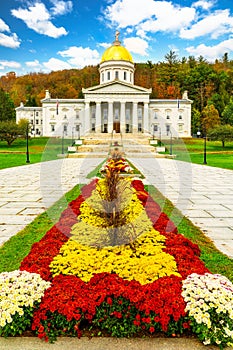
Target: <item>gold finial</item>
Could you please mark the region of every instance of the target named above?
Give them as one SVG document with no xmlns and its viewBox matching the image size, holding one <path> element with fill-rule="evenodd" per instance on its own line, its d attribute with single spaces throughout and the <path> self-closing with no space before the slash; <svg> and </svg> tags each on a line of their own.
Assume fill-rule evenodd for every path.
<svg viewBox="0 0 233 350">
<path fill-rule="evenodd" d="M 116 29 L 115 36 L 115 41 L 112 43 L 116 46 L 120 46 L 121 44 L 120 40 L 119 42 L 119 38 L 120 32 L 117 30 Z"/>
<path fill-rule="evenodd" d="M 118 30 L 116 30 L 115 35 L 115 41 L 119 41 L 119 37 L 120 33 Z"/>
</svg>

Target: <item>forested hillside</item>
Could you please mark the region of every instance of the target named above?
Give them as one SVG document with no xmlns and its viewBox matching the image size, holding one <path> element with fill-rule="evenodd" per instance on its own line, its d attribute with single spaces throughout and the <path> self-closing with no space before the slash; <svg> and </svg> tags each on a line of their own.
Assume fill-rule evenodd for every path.
<svg viewBox="0 0 233 350">
<path fill-rule="evenodd" d="M 151 98 L 181 98 L 183 91 L 187 90 L 189 98 L 193 100 L 192 111 L 192 126 L 194 131 L 201 122 L 201 118 L 206 117 L 206 114 L 202 112 L 210 107 L 218 114 L 222 124 L 229 124 L 233 125 L 233 117 L 229 119 L 229 113 L 224 112 L 226 108 L 231 110 L 233 103 L 231 99 L 233 88 L 233 61 L 228 59 L 228 55 L 224 54 L 221 60 L 217 60 L 213 63 L 209 63 L 200 56 L 198 60 L 191 56 L 180 60 L 174 51 L 171 51 L 165 56 L 164 61 L 156 63 L 151 62 L 135 64 L 135 84 L 152 89 Z M 52 72 L 48 74 L 42 73 L 33 73 L 18 77 L 12 72 L 0 78 L 0 88 L 7 92 L 14 103 L 15 107 L 19 105 L 22 100 L 26 106 L 41 106 L 40 100 L 45 97 L 45 90 L 49 89 L 52 97 L 57 98 L 82 98 L 82 89 L 99 84 L 99 75 L 98 66 L 88 66 L 82 69 L 75 69 Z"/>
</svg>

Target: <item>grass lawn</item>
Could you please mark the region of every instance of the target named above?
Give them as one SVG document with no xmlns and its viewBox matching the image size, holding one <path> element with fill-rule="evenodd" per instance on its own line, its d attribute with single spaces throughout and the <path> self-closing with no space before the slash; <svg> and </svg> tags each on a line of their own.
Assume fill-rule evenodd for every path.
<svg viewBox="0 0 233 350">
<path fill-rule="evenodd" d="M 172 153 L 176 155 L 175 159 L 199 164 L 203 164 L 204 158 L 204 139 L 196 139 L 191 139 L 175 140 L 175 138 L 172 142 Z M 233 142 L 227 142 L 223 149 L 221 141 L 207 141 L 206 147 L 206 151 L 207 165 L 209 166 L 218 167 L 228 169 L 233 169 Z M 164 140 L 165 145 L 168 153 L 170 152 L 170 140 Z"/>
<path fill-rule="evenodd" d="M 58 138 L 53 138 L 41 137 L 39 138 L 29 138 L 29 158 L 31 164 L 40 162 L 45 161 L 57 159 L 58 154 L 62 153 L 62 147 L 65 151 L 71 144 L 71 139 L 63 139 L 63 148 L 62 145 L 62 139 Z M 6 142 L 0 141 L 0 169 L 1 169 L 28 164 L 26 162 L 26 140 L 22 138 L 18 139 L 9 147 Z"/>
</svg>

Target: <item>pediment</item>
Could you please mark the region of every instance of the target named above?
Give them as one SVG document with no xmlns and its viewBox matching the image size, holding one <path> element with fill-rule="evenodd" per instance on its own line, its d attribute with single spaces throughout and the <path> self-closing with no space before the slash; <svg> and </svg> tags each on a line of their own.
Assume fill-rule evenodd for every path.
<svg viewBox="0 0 233 350">
<path fill-rule="evenodd" d="M 151 93 L 151 89 L 147 89 L 136 85 L 133 85 L 121 82 L 115 82 L 117 81 L 105 84 L 101 84 L 90 88 L 84 89 L 82 90 L 84 94 L 117 94 L 115 93 L 122 94 L 149 94 Z"/>
</svg>

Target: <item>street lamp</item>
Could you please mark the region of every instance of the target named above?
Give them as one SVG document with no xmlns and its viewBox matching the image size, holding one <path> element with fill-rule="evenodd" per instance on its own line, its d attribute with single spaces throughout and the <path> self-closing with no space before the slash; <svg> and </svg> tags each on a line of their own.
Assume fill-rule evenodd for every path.
<svg viewBox="0 0 233 350">
<path fill-rule="evenodd" d="M 26 130 L 26 163 L 30 163 L 29 154 L 29 123 L 27 123 Z"/>
<path fill-rule="evenodd" d="M 172 146 L 172 133 L 170 129 L 170 155 L 172 155 L 172 150 L 173 152 L 172 148 L 173 144 Z"/>
<path fill-rule="evenodd" d="M 205 130 L 204 141 L 204 157 L 203 164 L 207 164 L 206 149 L 206 145 L 207 137 L 206 132 Z"/>
</svg>

